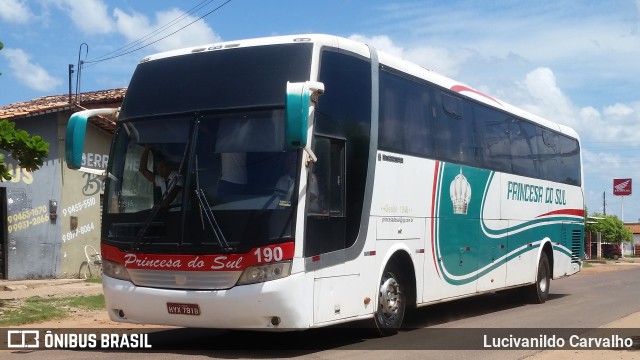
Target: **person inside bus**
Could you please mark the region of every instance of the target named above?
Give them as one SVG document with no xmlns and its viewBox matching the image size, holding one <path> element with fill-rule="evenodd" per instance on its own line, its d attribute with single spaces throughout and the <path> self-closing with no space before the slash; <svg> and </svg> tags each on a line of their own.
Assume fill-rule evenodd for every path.
<svg viewBox="0 0 640 360">
<path fill-rule="evenodd" d="M 293 194 L 297 167 L 295 154 L 291 153 L 285 157 L 285 164 L 286 172 L 278 180 L 275 187 L 278 196 L 283 200 L 290 205 Z M 311 171 L 308 176 L 308 193 L 309 211 L 312 212 L 317 213 L 322 211 L 321 204 L 321 200 L 319 192 L 320 190 L 318 180 L 314 171 Z"/>
<path fill-rule="evenodd" d="M 280 177 L 276 183 L 275 187 L 279 196 L 280 196 L 282 200 L 289 201 L 291 200 L 295 183 L 295 178 L 297 166 L 296 165 L 296 157 L 294 153 L 290 153 L 286 155 L 284 165 L 285 169 L 285 173 Z"/>
<path fill-rule="evenodd" d="M 310 213 L 324 213 L 323 204 L 320 192 L 320 187 L 318 182 L 318 178 L 315 173 L 315 168 L 309 173 L 308 184 L 308 196 L 309 206 L 308 208 Z"/>
<path fill-rule="evenodd" d="M 154 161 L 157 174 L 155 174 L 148 169 L 148 159 L 151 148 L 146 145 L 140 159 L 139 171 L 143 176 L 146 179 L 151 182 L 156 186 L 160 188 L 161 193 L 163 197 L 167 190 L 171 190 L 164 203 L 172 205 L 177 202 L 177 197 L 183 186 L 183 180 L 176 171 L 172 170 L 172 165 L 170 161 L 157 152 L 154 157 Z M 174 181 L 178 182 L 172 187 Z"/>
<path fill-rule="evenodd" d="M 246 153 L 242 152 L 228 152 L 226 153 L 221 153 L 221 176 L 218 185 L 217 193 L 220 198 L 224 198 L 230 195 L 238 195 L 244 194 L 247 184 Z"/>
</svg>

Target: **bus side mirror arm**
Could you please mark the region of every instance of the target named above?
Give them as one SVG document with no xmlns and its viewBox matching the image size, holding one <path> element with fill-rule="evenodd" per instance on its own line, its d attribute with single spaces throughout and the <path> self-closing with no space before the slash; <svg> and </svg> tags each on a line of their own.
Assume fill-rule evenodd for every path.
<svg viewBox="0 0 640 360">
<path fill-rule="evenodd" d="M 324 94 L 324 84 L 321 82 L 307 82 L 309 89 L 311 92 L 311 96 L 310 100 L 317 106 L 318 98 L 320 95 Z M 307 144 L 304 148 L 309 157 L 307 161 L 307 167 L 312 164 L 317 162 L 317 157 L 311 148 Z"/>
<path fill-rule="evenodd" d="M 81 167 L 77 169 L 78 171 L 95 175 L 100 176 L 105 176 L 107 175 L 107 171 L 102 169 L 94 169 L 85 167 Z"/>
<path fill-rule="evenodd" d="M 77 170 L 84 169 L 81 171 L 90 172 L 81 166 L 86 134 L 87 123 L 89 118 L 95 116 L 107 116 L 116 119 L 118 115 L 120 108 L 103 108 L 101 109 L 95 109 L 85 110 L 72 114 L 67 125 L 65 140 L 65 159 L 67 163 L 67 167 L 71 169 Z"/>
<path fill-rule="evenodd" d="M 315 104 L 317 104 L 318 96 L 323 95 L 325 90 L 324 85 L 322 82 L 314 82 L 308 81 L 304 84 L 307 84 L 309 91 L 311 91 L 311 101 Z"/>
<path fill-rule="evenodd" d="M 307 168 L 308 167 L 314 163 L 318 162 L 317 161 L 317 157 L 311 148 L 308 145 L 304 147 L 305 152 L 309 155 L 308 156 L 306 163 Z"/>
</svg>

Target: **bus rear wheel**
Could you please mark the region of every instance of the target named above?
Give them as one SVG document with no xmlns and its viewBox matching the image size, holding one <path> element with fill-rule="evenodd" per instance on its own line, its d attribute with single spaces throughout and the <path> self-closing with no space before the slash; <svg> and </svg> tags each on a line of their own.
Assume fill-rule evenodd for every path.
<svg viewBox="0 0 640 360">
<path fill-rule="evenodd" d="M 528 298 L 529 302 L 537 304 L 541 304 L 545 302 L 548 298 L 549 293 L 551 276 L 551 272 L 548 258 L 546 253 L 542 251 L 539 261 L 537 274 L 536 278 L 536 282 L 528 288 Z"/>
<path fill-rule="evenodd" d="M 385 269 L 380 281 L 378 292 L 378 306 L 374 316 L 375 327 L 380 335 L 385 336 L 393 335 L 397 333 L 402 323 L 404 317 L 406 306 L 406 284 L 397 265 L 393 263 L 389 263 Z"/>
</svg>

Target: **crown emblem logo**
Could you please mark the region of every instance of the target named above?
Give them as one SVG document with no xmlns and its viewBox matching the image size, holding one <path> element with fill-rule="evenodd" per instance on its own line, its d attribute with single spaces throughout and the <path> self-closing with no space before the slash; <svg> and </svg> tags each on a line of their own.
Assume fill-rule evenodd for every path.
<svg viewBox="0 0 640 360">
<path fill-rule="evenodd" d="M 451 200 L 453 204 L 453 214 L 459 214 L 466 215 L 471 196 L 471 187 L 465 176 L 462 173 L 462 167 L 459 173 L 450 184 L 450 194 Z"/>
</svg>

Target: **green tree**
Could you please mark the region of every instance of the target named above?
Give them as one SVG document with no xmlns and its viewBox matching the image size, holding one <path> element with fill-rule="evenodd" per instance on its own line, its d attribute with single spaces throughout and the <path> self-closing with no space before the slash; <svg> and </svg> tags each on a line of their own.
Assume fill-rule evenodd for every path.
<svg viewBox="0 0 640 360">
<path fill-rule="evenodd" d="M 42 166 L 44 158 L 48 157 L 49 144 L 40 137 L 36 135 L 32 136 L 23 130 L 15 129 L 15 123 L 4 120 L 0 120 L 0 149 L 8 152 L 13 159 L 18 161 L 19 166 L 29 171 L 33 171 L 38 169 Z M 0 182 L 12 179 L 5 161 L 5 154 L 0 153 Z M 0 51 L 5 46 L 0 41 Z"/>
<path fill-rule="evenodd" d="M 630 230 L 624 226 L 623 222 L 614 215 L 604 215 L 596 213 L 592 213 L 591 217 L 597 218 L 597 221 L 590 221 L 586 225 L 585 230 L 594 233 L 600 232 L 602 235 L 602 241 L 608 243 L 618 243 L 632 241 L 633 236 Z"/>
<path fill-rule="evenodd" d="M 15 123 L 4 120 L 0 120 L 0 149 L 9 153 L 12 158 L 18 162 L 18 166 L 29 171 L 33 171 L 39 169 L 43 164 L 44 159 L 48 156 L 49 144 L 37 135 L 30 135 L 25 130 L 15 129 Z M 0 181 L 9 180 L 12 178 L 5 161 L 5 155 L 0 152 Z"/>
</svg>

